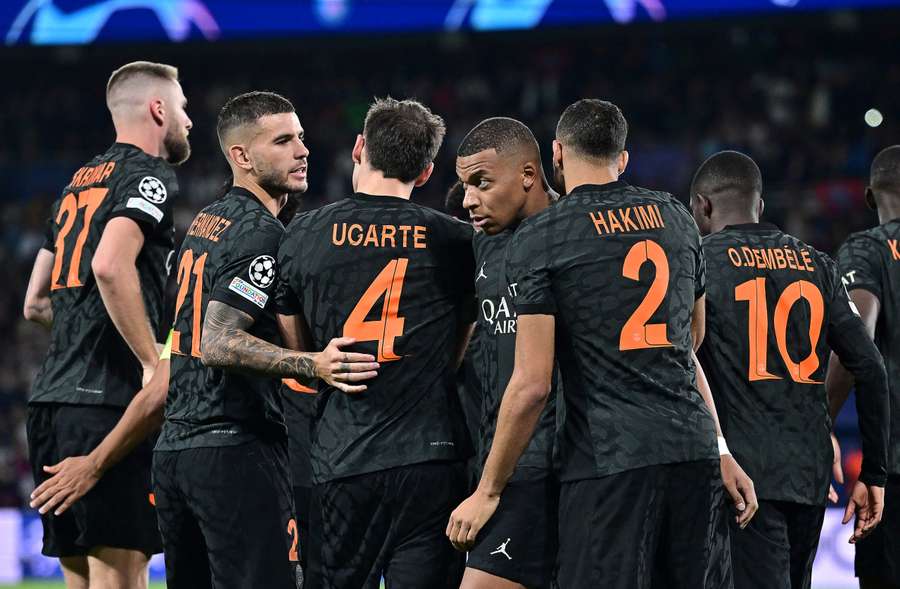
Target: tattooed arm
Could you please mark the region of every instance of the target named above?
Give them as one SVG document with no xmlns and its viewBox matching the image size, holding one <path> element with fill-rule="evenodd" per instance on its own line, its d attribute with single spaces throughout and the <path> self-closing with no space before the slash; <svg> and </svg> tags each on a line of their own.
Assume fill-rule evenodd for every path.
<svg viewBox="0 0 900 589">
<path fill-rule="evenodd" d="M 346 393 L 355 393 L 365 391 L 367 386 L 355 383 L 373 378 L 379 366 L 371 355 L 341 351 L 341 347 L 353 344 L 355 340 L 348 338 L 334 338 L 322 352 L 314 353 L 292 351 L 265 341 L 247 332 L 254 322 L 253 317 L 222 302 L 213 300 L 207 306 L 201 340 L 201 355 L 204 366 L 268 376 L 293 378 L 304 384 L 308 384 L 318 377 Z"/>
</svg>

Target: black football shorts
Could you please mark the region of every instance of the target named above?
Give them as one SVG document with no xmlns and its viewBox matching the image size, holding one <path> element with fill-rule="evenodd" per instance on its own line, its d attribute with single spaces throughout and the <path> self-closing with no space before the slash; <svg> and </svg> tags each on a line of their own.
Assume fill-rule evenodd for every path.
<svg viewBox="0 0 900 589">
<path fill-rule="evenodd" d="M 467 560 L 466 566 L 518 583 L 530 589 L 549 588 L 553 577 L 557 548 L 557 521 L 559 485 L 552 473 L 544 469 L 523 467 L 518 468 L 502 493 L 497 510 L 479 534 Z"/>
<path fill-rule="evenodd" d="M 41 516 L 44 531 L 42 553 L 48 556 L 65 557 L 86 555 L 93 547 L 110 547 L 141 551 L 148 555 L 161 552 L 162 546 L 154 508 L 150 501 L 151 486 L 150 469 L 153 443 L 145 440 L 118 464 L 109 469 L 89 492 L 59 517 L 49 513 Z M 117 424 L 125 410 L 115 407 L 45 403 L 34 403 L 27 407 L 27 435 L 31 465 L 36 487 L 51 476 L 42 469 L 68 457 L 85 455 L 91 452 Z"/>
<path fill-rule="evenodd" d="M 710 571 L 720 569 L 715 560 L 728 554 L 719 549 L 723 486 L 718 459 L 657 465 L 627 471 L 599 478 L 561 483 L 559 519 L 558 584 L 560 588 L 650 589 L 720 589 L 721 585 L 713 585 Z"/>
<path fill-rule="evenodd" d="M 285 442 L 272 443 L 255 440 L 241 445 L 154 452 L 153 483 L 160 528 L 165 548 L 166 580 L 168 589 L 247 588 L 296 589 L 302 572 L 299 566 L 299 530 L 295 518 Z"/>
</svg>

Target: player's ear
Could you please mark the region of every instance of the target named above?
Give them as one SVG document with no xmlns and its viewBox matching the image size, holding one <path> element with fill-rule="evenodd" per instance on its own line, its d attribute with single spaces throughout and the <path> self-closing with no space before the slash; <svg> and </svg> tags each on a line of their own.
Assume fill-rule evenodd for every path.
<svg viewBox="0 0 900 589">
<path fill-rule="evenodd" d="M 148 106 L 149 107 L 150 115 L 155 124 L 161 127 L 165 125 L 166 117 L 165 105 L 163 99 L 158 99 L 151 100 Z"/>
<path fill-rule="evenodd" d="M 434 165 L 432 161 L 415 180 L 414 187 L 420 187 L 428 181 L 431 176 L 434 169 Z"/>
<path fill-rule="evenodd" d="M 554 139 L 552 145 L 552 159 L 554 166 L 559 169 L 563 169 L 562 145 L 560 144 L 558 140 Z"/>
<path fill-rule="evenodd" d="M 352 159 L 355 164 L 361 164 L 362 154 L 365 144 L 365 139 L 362 134 L 358 134 L 352 152 Z"/>
<path fill-rule="evenodd" d="M 617 164 L 618 176 L 624 173 L 628 163 L 629 159 L 629 154 L 627 150 L 623 150 L 619 155 L 617 159 Z"/>
<path fill-rule="evenodd" d="M 252 169 L 252 165 L 246 146 L 239 144 L 229 146 L 228 151 L 229 160 L 236 166 L 244 170 L 248 170 Z"/>
<path fill-rule="evenodd" d="M 764 199 L 760 198 L 759 201 L 757 208 L 758 208 L 757 213 L 758 217 L 760 218 L 762 217 L 765 206 L 765 204 Z"/>
<path fill-rule="evenodd" d="M 532 162 L 526 162 L 523 167 L 522 172 L 522 177 L 523 187 L 527 192 L 533 187 L 540 176 L 539 168 Z"/>
<path fill-rule="evenodd" d="M 865 194 L 865 200 L 868 207 L 873 210 L 877 210 L 877 204 L 874 197 L 874 193 L 871 186 L 867 186 Z"/>
</svg>

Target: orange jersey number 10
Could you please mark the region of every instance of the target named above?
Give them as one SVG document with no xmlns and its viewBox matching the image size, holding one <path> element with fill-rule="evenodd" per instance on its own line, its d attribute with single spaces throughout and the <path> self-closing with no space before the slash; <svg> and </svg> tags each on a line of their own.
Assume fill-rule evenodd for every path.
<svg viewBox="0 0 900 589">
<path fill-rule="evenodd" d="M 55 221 L 57 225 L 63 223 L 55 241 L 55 257 L 51 275 L 51 290 L 84 286 L 80 274 L 81 259 L 93 215 L 99 207 L 108 192 L 108 188 L 91 188 L 81 191 L 76 197 L 75 193 L 67 193 L 62 201 Z M 66 238 L 72 230 L 79 210 L 84 210 L 82 227 L 78 234 L 71 255 L 68 272 L 65 284 L 60 284 L 63 263 L 66 253 Z"/>
<path fill-rule="evenodd" d="M 208 253 L 204 253 L 195 259 L 192 250 L 186 249 L 179 262 L 177 277 L 178 289 L 176 298 L 175 317 L 176 324 L 179 317 L 179 313 L 189 290 L 192 273 L 196 278 L 194 284 L 191 329 L 192 341 L 190 355 L 200 359 L 202 305 L 203 273 Z M 172 348 L 173 353 L 184 355 L 181 346 L 181 339 L 182 333 L 178 331 L 173 331 Z"/>
<path fill-rule="evenodd" d="M 815 284 L 804 280 L 792 282 L 783 292 L 776 303 L 774 315 L 774 324 L 777 347 L 792 380 L 799 383 L 816 384 L 821 383 L 810 378 L 820 365 L 816 350 L 821 333 L 824 314 L 824 302 L 821 292 Z M 768 307 L 766 296 L 766 277 L 760 277 L 740 284 L 735 289 L 735 301 L 748 301 L 749 307 L 748 323 L 749 345 L 749 361 L 748 380 L 753 381 L 782 379 L 768 371 L 768 330 L 769 326 Z M 808 332 L 811 348 L 809 355 L 798 363 L 790 357 L 787 345 L 787 328 L 790 311 L 801 298 L 807 301 L 810 311 L 810 323 Z"/>
<path fill-rule="evenodd" d="M 669 276 L 669 264 L 665 252 L 659 244 L 651 240 L 644 240 L 633 245 L 624 259 L 622 275 L 630 280 L 638 281 L 641 267 L 649 261 L 655 268 L 655 276 L 649 290 L 640 304 L 623 326 L 620 335 L 619 348 L 621 351 L 673 346 L 667 336 L 667 325 L 663 323 L 652 324 L 648 322 L 664 300 L 668 288 Z"/>
<path fill-rule="evenodd" d="M 400 299 L 408 263 L 408 258 L 399 258 L 389 262 L 375 278 L 359 300 L 347 319 L 343 327 L 343 336 L 353 338 L 359 341 L 377 341 L 378 345 L 377 361 L 381 362 L 398 360 L 402 357 L 394 352 L 394 339 L 403 335 L 405 319 L 398 316 Z M 383 301 L 380 320 L 365 320 L 381 297 Z"/>
</svg>

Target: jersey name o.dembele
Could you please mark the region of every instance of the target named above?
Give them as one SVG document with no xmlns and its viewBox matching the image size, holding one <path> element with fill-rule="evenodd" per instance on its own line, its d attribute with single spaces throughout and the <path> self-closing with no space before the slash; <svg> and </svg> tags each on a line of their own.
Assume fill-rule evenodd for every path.
<svg viewBox="0 0 900 589">
<path fill-rule="evenodd" d="M 279 252 L 281 278 L 278 300 L 281 313 L 304 315 L 316 350 L 324 348 L 333 337 L 352 337 L 358 341 L 350 350 L 374 354 L 380 364 L 378 377 L 366 382 L 367 391 L 348 395 L 320 381 L 312 450 L 313 483 L 435 460 L 463 460 L 472 454 L 455 383 L 454 352 L 458 323 L 474 321 L 474 264 L 471 247 L 472 227 L 460 221 L 402 198 L 355 194 L 346 199 L 299 216 L 289 226 Z"/>
<path fill-rule="evenodd" d="M 174 246 L 174 230 L 171 209 L 179 191 L 173 167 L 162 158 L 152 156 L 133 145 L 115 142 L 104 154 L 95 157 L 77 171 L 52 207 L 43 248 L 54 254 L 50 292 L 53 315 L 49 350 L 34 382 L 29 403 L 45 402 L 101 405 L 125 407 L 141 387 L 142 373 L 140 363 L 118 331 L 104 306 L 91 265 L 107 223 L 115 217 L 126 217 L 136 222 L 143 232 L 144 243 L 136 261 L 143 299 L 153 332 L 160 340 L 165 286 Z"/>
<path fill-rule="evenodd" d="M 479 362 L 475 367 L 478 374 L 482 403 L 477 448 L 480 468 L 484 465 L 493 442 L 501 400 L 511 377 L 515 362 L 515 353 L 517 318 L 514 302 L 517 284 L 507 281 L 505 260 L 507 247 L 514 232 L 507 230 L 493 237 L 476 231 L 473 243 L 477 270 L 475 284 L 478 303 L 478 324 L 479 338 L 471 344 L 479 346 Z M 554 386 L 531 441 L 519 461 L 518 466 L 550 470 L 553 466 L 553 447 L 556 428 L 556 395 Z"/>
<path fill-rule="evenodd" d="M 887 371 L 891 410 L 888 473 L 892 475 L 900 475 L 900 219 L 895 219 L 879 226 L 851 235 L 840 249 L 837 258 L 844 284 L 848 290 L 863 289 L 875 295 L 880 300 L 880 311 L 875 332 L 875 342 L 883 357 Z"/>
<path fill-rule="evenodd" d="M 561 373 L 565 412 L 558 440 L 562 481 L 596 478 L 646 466 L 718 458 L 714 422 L 695 385 L 695 369 L 692 359 L 691 315 L 696 300 L 704 294 L 704 270 L 698 229 L 686 208 L 667 193 L 651 191 L 619 181 L 606 184 L 580 186 L 551 207 L 523 221 L 508 246 L 507 273 L 511 283 L 517 283 L 515 303 L 518 314 L 550 314 L 556 318 L 556 355 Z"/>
<path fill-rule="evenodd" d="M 286 433 L 279 379 L 205 367 L 201 359 L 201 337 L 206 308 L 210 301 L 222 302 L 253 317 L 256 321 L 247 332 L 261 339 L 278 344 L 280 339 L 274 312 L 274 297 L 277 281 L 277 249 L 285 228 L 253 194 L 243 188 L 233 187 L 225 196 L 203 209 L 195 218 L 189 228 L 176 263 L 178 285 L 173 336 L 169 390 L 165 408 L 165 421 L 156 447 L 157 451 L 237 445 L 255 439 L 286 440 Z"/>
<path fill-rule="evenodd" d="M 831 473 L 832 449 L 829 434 L 832 429 L 824 383 L 830 351 L 828 336 L 844 321 L 858 319 L 841 284 L 835 263 L 826 255 L 766 222 L 730 226 L 703 239 L 703 249 L 707 265 L 706 337 L 698 355 L 710 382 L 723 431 L 734 456 L 754 482 L 759 498 L 817 505 L 825 503 Z"/>
</svg>

